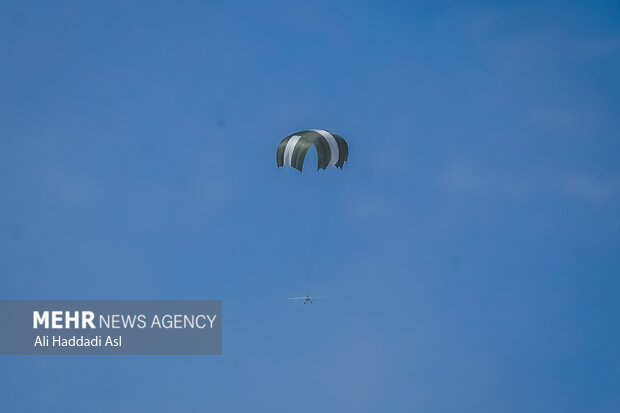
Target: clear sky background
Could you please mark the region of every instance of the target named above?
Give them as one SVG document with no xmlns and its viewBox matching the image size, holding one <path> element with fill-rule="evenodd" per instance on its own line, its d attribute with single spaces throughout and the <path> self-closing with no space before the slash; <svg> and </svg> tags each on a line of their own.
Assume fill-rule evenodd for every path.
<svg viewBox="0 0 620 413">
<path fill-rule="evenodd" d="M 451 2 L 225 1 L 199 2 L 4 2 L 0 6 L 0 299 L 222 299 L 224 307 L 224 355 L 197 357 L 0 357 L 0 412 L 166 412 L 619 412 L 620 403 L 620 6 L 614 1 Z M 315 153 L 303 173 L 275 168 L 275 147 L 285 135 L 308 128 L 330 129 L 348 139 L 351 159 L 342 171 L 314 172 Z M 310 275 L 309 291 L 329 298 L 310 307 L 285 298 L 306 293 L 306 270 Z"/>
</svg>

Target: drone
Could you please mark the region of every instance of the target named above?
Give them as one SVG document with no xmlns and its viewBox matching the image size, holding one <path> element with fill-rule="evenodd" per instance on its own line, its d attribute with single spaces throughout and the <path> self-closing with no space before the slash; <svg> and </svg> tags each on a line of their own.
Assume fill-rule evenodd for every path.
<svg viewBox="0 0 620 413">
<path fill-rule="evenodd" d="M 307 304 L 308 303 L 313 304 L 313 300 L 324 299 L 328 297 L 321 296 L 313 297 L 309 296 L 305 296 L 303 297 L 292 297 L 287 299 L 290 300 L 303 300 L 303 304 Z"/>
</svg>

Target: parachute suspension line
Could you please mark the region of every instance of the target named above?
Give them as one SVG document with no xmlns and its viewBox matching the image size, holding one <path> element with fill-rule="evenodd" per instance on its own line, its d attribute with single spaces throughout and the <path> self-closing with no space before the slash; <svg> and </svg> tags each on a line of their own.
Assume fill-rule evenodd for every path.
<svg viewBox="0 0 620 413">
<path fill-rule="evenodd" d="M 298 237 L 302 239 L 298 242 L 304 273 L 300 275 L 305 278 L 306 295 L 310 296 L 312 283 L 315 281 L 317 266 L 317 261 L 323 251 L 320 247 L 323 242 L 321 235 L 321 226 L 317 224 L 317 219 L 322 219 L 326 206 L 321 195 L 322 189 L 319 180 L 317 185 L 318 177 L 309 177 L 307 176 L 303 185 L 297 187 L 298 196 L 296 209 L 301 220 L 303 221 L 300 226 L 300 233 Z"/>
<path fill-rule="evenodd" d="M 313 206 L 311 200 L 313 192 L 309 187 L 306 180 L 303 185 L 296 184 L 287 191 L 289 195 L 290 204 L 289 211 L 293 211 L 292 219 L 296 221 L 296 227 L 295 232 L 289 235 L 293 238 L 289 244 L 293 249 L 293 255 L 297 260 L 297 283 L 304 283 L 306 294 L 309 296 L 312 267 L 311 262 L 314 257 L 313 244 L 315 239 L 311 217 L 313 216 Z"/>
<path fill-rule="evenodd" d="M 306 238 L 307 234 L 307 229 L 308 225 L 306 220 L 304 218 L 304 231 L 301 236 L 302 240 L 300 244 L 302 260 L 303 268 L 305 274 L 306 282 L 306 290 L 309 290 L 310 270 L 309 259 L 308 255 L 309 249 L 308 242 Z"/>
<path fill-rule="evenodd" d="M 312 261 L 314 257 L 313 254 L 313 243 L 315 238 L 310 220 L 306 218 L 309 217 L 311 212 L 310 203 L 305 203 L 307 210 L 302 211 L 303 221 L 303 230 L 301 236 L 302 241 L 300 244 L 304 271 L 306 284 L 306 292 L 309 297 L 309 292 L 310 288 L 310 277 L 313 270 Z M 308 190 L 304 189 L 305 194 L 304 198 L 308 196 Z"/>
</svg>

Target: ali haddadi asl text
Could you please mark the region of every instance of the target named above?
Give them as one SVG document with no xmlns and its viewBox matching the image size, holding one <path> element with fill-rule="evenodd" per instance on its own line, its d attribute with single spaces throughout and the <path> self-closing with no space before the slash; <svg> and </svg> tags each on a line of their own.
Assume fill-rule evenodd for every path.
<svg viewBox="0 0 620 413">
<path fill-rule="evenodd" d="M 68 338 L 61 336 L 46 336 L 37 336 L 34 345 L 36 347 L 112 347 L 122 347 L 122 336 L 112 337 L 114 336 L 107 336 L 104 340 L 101 336 L 97 336 L 88 338 L 83 336 L 72 336 Z"/>
</svg>

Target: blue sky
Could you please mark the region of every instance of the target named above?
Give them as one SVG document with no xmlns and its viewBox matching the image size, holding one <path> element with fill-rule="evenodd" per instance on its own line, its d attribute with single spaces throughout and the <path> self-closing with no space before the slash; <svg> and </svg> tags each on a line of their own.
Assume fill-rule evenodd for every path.
<svg viewBox="0 0 620 413">
<path fill-rule="evenodd" d="M 0 299 L 223 299 L 224 311 L 224 355 L 201 357 L 0 357 L 0 411 L 43 411 L 330 412 L 615 412 L 620 410 L 620 278 L 620 9 L 616 2 L 142 2 L 2 2 L 0 16 Z M 328 128 L 349 140 L 350 160 L 343 171 L 297 172 L 275 168 L 275 147 L 285 135 L 308 128 Z M 310 291 L 329 298 L 310 308 L 285 300 L 306 291 L 305 270 L 311 271 Z M 313 244 L 316 258 L 307 261 L 299 250 Z"/>
</svg>

